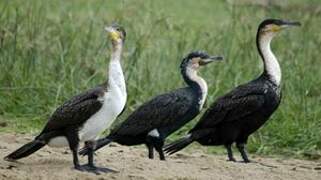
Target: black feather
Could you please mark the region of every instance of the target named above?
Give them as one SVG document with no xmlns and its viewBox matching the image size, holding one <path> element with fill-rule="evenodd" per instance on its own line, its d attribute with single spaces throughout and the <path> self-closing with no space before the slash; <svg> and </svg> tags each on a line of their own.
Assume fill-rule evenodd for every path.
<svg viewBox="0 0 321 180">
<path fill-rule="evenodd" d="M 146 144 L 149 148 L 150 152 L 154 147 L 160 154 L 161 160 L 164 160 L 162 148 L 165 140 L 169 135 L 183 126 L 199 114 L 201 106 L 199 102 L 203 94 L 203 93 L 199 84 L 191 79 L 186 72 L 186 68 L 191 58 L 196 57 L 204 58 L 208 56 L 205 52 L 198 51 L 196 52 L 192 52 L 183 59 L 181 65 L 181 73 L 185 81 L 189 86 L 184 88 L 178 89 L 155 97 L 139 107 L 119 126 L 113 130 L 111 132 L 105 139 L 112 139 L 112 141 L 125 145 L 131 145 Z M 109 141 L 105 142 L 98 140 L 96 150 L 111 142 Z M 81 150 L 81 154 L 85 155 L 88 151 L 86 147 Z M 156 135 L 148 134 L 154 130 L 156 131 Z M 152 157 L 151 151 L 148 157 Z"/>
<path fill-rule="evenodd" d="M 102 107 L 102 103 L 98 99 L 98 97 L 102 96 L 104 92 L 105 88 L 104 86 L 98 86 L 98 87 L 87 91 L 83 93 L 73 97 L 69 100 L 65 102 L 62 106 L 58 107 L 49 119 L 42 131 L 32 142 L 28 143 L 12 153 L 5 157 L 5 160 L 14 160 L 22 158 L 28 156 L 41 148 L 49 142 L 53 138 L 59 136 L 67 136 L 71 132 L 78 133 L 78 129 L 94 114 Z M 78 138 L 73 138 L 72 141 L 78 141 Z M 72 142 L 72 144 L 78 145 L 78 142 Z M 79 135 L 73 135 L 77 137 Z"/>
<path fill-rule="evenodd" d="M 184 138 L 165 146 L 165 151 L 170 154 L 172 154 L 184 148 L 193 141 L 196 141 L 203 145 L 228 145 L 234 143 L 234 142 L 244 144 L 247 142 L 248 136 L 261 127 L 269 118 L 272 113 L 276 110 L 280 103 L 281 98 L 280 87 L 277 86 L 272 82 L 264 74 L 257 79 L 236 88 L 222 97 L 218 98 L 204 114 L 198 123 L 189 131 L 190 137 L 189 139 Z"/>
<path fill-rule="evenodd" d="M 40 149 L 44 146 L 45 146 L 45 143 L 37 140 L 35 140 L 26 144 L 21 147 L 4 158 L 4 160 L 8 161 L 12 161 L 28 156 L 33 153 Z"/>
</svg>

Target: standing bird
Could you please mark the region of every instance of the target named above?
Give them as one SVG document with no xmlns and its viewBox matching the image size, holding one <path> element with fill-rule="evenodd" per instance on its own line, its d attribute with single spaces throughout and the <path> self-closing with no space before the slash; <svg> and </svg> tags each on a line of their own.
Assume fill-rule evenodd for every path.
<svg viewBox="0 0 321 180">
<path fill-rule="evenodd" d="M 264 64 L 264 72 L 256 79 L 245 84 L 239 86 L 227 94 L 217 99 L 205 113 L 193 129 L 184 137 L 170 144 L 166 145 L 164 149 L 167 154 L 172 154 L 186 147 L 194 141 L 196 141 L 203 145 L 223 145 L 227 148 L 228 158 L 231 161 L 235 161 L 231 149 L 231 145 L 235 142 L 237 147 L 240 152 L 244 162 L 250 162 L 246 153 L 245 148 L 249 135 L 256 131 L 258 129 L 268 120 L 271 115 L 279 106 L 281 98 L 281 89 L 280 85 L 281 81 L 281 70 L 277 60 L 270 48 L 270 43 L 274 36 L 281 30 L 291 26 L 299 26 L 300 22 L 292 22 L 276 19 L 266 19 L 259 25 L 256 40 L 257 48 Z"/>
<path fill-rule="evenodd" d="M 99 168 L 94 165 L 93 160 L 93 148 L 95 145 L 95 141 L 102 131 L 109 127 L 125 107 L 127 96 L 126 87 L 123 72 L 121 66 L 121 56 L 126 34 L 124 29 L 117 25 L 113 25 L 105 28 L 109 35 L 112 43 L 112 50 L 111 59 L 109 65 L 108 80 L 104 84 L 73 97 L 58 108 L 56 110 L 52 115 L 42 131 L 35 139 L 4 158 L 5 160 L 10 161 L 16 160 L 30 155 L 46 145 L 53 146 L 69 146 L 73 155 L 74 168 L 81 171 L 93 172 L 99 175 L 99 171 L 107 172 L 107 168 Z M 80 165 L 78 159 L 78 147 L 80 142 L 85 142 L 85 146 L 89 148 L 88 159 L 88 164 L 84 165 Z"/>
<path fill-rule="evenodd" d="M 223 59 L 219 56 L 210 56 L 204 52 L 197 51 L 189 54 L 183 60 L 180 67 L 181 69 L 181 73 L 188 87 L 177 89 L 165 94 L 159 95 L 142 105 L 136 110 L 117 128 L 106 137 L 97 141 L 96 150 L 108 144 L 113 141 L 123 145 L 131 145 L 146 144 L 149 152 L 148 155 L 150 159 L 154 159 L 154 147 L 158 152 L 161 160 L 165 160 L 164 154 L 162 149 L 163 147 L 165 138 L 178 129 L 197 116 L 202 108 L 207 96 L 207 85 L 204 79 L 201 78 L 197 73 L 200 66 L 206 65 L 213 61 Z M 90 152 L 87 146 L 79 152 L 84 155 Z"/>
</svg>

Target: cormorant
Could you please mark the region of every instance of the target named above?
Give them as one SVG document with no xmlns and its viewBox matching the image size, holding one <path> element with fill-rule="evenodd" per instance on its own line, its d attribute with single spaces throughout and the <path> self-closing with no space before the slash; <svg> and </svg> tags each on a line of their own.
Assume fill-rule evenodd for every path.
<svg viewBox="0 0 321 180">
<path fill-rule="evenodd" d="M 162 149 L 163 147 L 165 138 L 178 129 L 197 116 L 202 108 L 207 96 L 207 85 L 204 79 L 197 75 L 198 68 L 216 60 L 222 60 L 223 58 L 219 56 L 209 56 L 206 52 L 197 51 L 189 54 L 184 58 L 180 66 L 183 78 L 188 86 L 184 88 L 177 89 L 172 91 L 155 97 L 139 107 L 117 128 L 104 138 L 98 140 L 96 150 L 108 144 L 113 141 L 123 145 L 131 145 L 146 144 L 148 151 L 148 157 L 151 159 L 155 158 L 153 152 L 155 148 L 158 152 L 161 160 L 165 160 L 164 154 Z M 88 147 L 84 147 L 80 152 L 80 154 L 84 155 L 88 153 Z"/>
<path fill-rule="evenodd" d="M 109 127 L 112 123 L 123 110 L 126 103 L 127 95 L 125 81 L 120 61 L 126 34 L 125 29 L 115 24 L 105 28 L 109 35 L 112 43 L 112 50 L 111 59 L 109 64 L 108 79 L 105 83 L 73 97 L 61 106 L 57 108 L 48 121 L 41 133 L 33 140 L 7 156 L 4 159 L 8 161 L 16 160 L 30 155 L 46 145 L 53 146 L 69 146 L 72 152 L 74 168 L 81 171 L 93 172 L 99 175 L 99 171 L 103 172 L 107 172 L 108 168 L 99 168 L 94 165 L 93 158 L 93 148 L 95 145 L 95 141 L 102 131 Z M 80 142 L 85 142 L 85 146 L 89 148 L 88 159 L 88 164 L 84 165 L 80 165 L 78 159 L 78 147 Z"/>
<path fill-rule="evenodd" d="M 228 158 L 231 161 L 235 161 L 231 149 L 231 145 L 235 142 L 237 147 L 240 152 L 244 162 L 250 162 L 247 155 L 245 148 L 249 135 L 256 131 L 258 129 L 268 120 L 271 115 L 279 106 L 281 98 L 281 89 L 280 85 L 281 81 L 281 70 L 277 60 L 270 48 L 270 42 L 277 33 L 287 27 L 294 26 L 299 26 L 300 22 L 292 22 L 276 19 L 266 19 L 259 25 L 256 38 L 257 49 L 264 63 L 264 71 L 258 78 L 247 83 L 239 86 L 225 95 L 217 99 L 205 113 L 197 124 L 189 132 L 186 136 L 176 141 L 165 146 L 164 151 L 169 154 L 172 154 L 184 148 L 195 140 L 202 145 L 223 145 L 227 148 Z"/>
</svg>

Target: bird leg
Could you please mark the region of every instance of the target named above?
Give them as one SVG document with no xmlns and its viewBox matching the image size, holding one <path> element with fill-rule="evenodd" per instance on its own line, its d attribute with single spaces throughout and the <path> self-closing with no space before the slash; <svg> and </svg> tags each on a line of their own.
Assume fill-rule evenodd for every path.
<svg viewBox="0 0 321 180">
<path fill-rule="evenodd" d="M 160 160 L 164 160 L 165 162 L 165 158 L 163 150 L 163 146 L 159 147 L 155 147 L 155 149 L 158 151 Z"/>
<path fill-rule="evenodd" d="M 94 173 L 98 175 L 100 174 L 100 172 L 106 173 L 111 172 L 117 172 L 115 171 L 107 168 L 99 167 L 95 166 L 93 158 L 94 156 L 94 152 L 96 144 L 96 142 L 94 141 L 86 141 L 85 143 L 85 147 L 87 147 L 88 151 L 88 163 L 84 165 L 81 166 L 81 169 L 84 171 L 90 172 Z"/>
<path fill-rule="evenodd" d="M 159 157 L 161 161 L 162 160 L 165 161 L 164 150 L 163 152 L 164 141 L 161 139 L 157 139 L 155 143 L 155 148 L 158 153 L 159 153 Z"/>
<path fill-rule="evenodd" d="M 81 166 L 80 166 L 77 152 L 77 148 L 75 149 L 70 150 L 72 151 L 73 159 L 74 168 L 77 170 L 78 170 L 82 171 Z"/>
<path fill-rule="evenodd" d="M 93 160 L 94 150 L 95 146 L 95 142 L 91 141 L 87 141 L 86 140 L 85 145 L 88 149 L 89 150 L 88 153 L 88 166 L 95 167 Z"/>
<path fill-rule="evenodd" d="M 236 145 L 239 151 L 240 152 L 243 159 L 245 163 L 249 163 L 250 161 L 247 155 L 245 148 L 245 144 L 243 143 L 237 143 Z"/>
<path fill-rule="evenodd" d="M 165 158 L 163 150 L 164 140 L 162 139 L 158 136 L 154 136 L 148 135 L 146 138 L 147 145 L 149 150 L 149 158 L 152 159 L 153 157 L 153 148 L 154 146 L 156 150 L 159 154 L 160 160 L 165 160 Z"/>
<path fill-rule="evenodd" d="M 76 132 L 72 130 L 67 130 L 67 133 L 65 135 L 69 145 L 71 152 L 72 150 L 73 160 L 74 168 L 81 171 L 81 167 L 79 163 L 78 154 L 77 154 L 78 152 L 79 138 Z"/>
<path fill-rule="evenodd" d="M 84 165 L 80 165 L 79 163 L 78 154 L 79 138 L 77 132 L 74 131 L 69 129 L 68 131 L 67 129 L 66 137 L 68 141 L 70 149 L 71 149 L 73 156 L 73 161 L 74 167 L 76 170 L 83 171 L 91 172 L 97 174 L 101 174 L 98 172 L 110 172 L 114 171 L 106 168 L 99 168 L 94 166 L 93 160 L 93 156 L 95 143 L 93 142 L 88 142 L 84 145 L 87 146 L 89 150 L 88 160 L 88 164 Z"/>
<path fill-rule="evenodd" d="M 225 145 L 226 150 L 227 148 L 228 157 L 228 161 L 231 161 L 236 162 L 236 160 L 233 156 L 232 147 L 231 149 L 231 144 L 226 144 L 228 145 Z"/>
<path fill-rule="evenodd" d="M 164 160 L 166 160 L 164 154 L 163 149 L 161 147 L 160 150 L 157 152 L 159 152 L 160 160 L 166 161 Z"/>
<path fill-rule="evenodd" d="M 148 155 L 149 159 L 154 159 L 154 148 L 152 144 L 147 144 L 148 151 Z"/>
</svg>

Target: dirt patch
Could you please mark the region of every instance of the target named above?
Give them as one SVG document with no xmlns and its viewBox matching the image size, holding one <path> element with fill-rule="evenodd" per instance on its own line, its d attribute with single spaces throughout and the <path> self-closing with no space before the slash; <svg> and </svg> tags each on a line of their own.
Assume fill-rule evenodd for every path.
<svg viewBox="0 0 321 180">
<path fill-rule="evenodd" d="M 58 179 L 87 179 L 116 179 L 145 180 L 155 179 L 159 180 L 168 179 L 182 179 L 180 180 L 201 179 L 208 180 L 212 179 L 219 180 L 247 179 L 248 180 L 254 179 L 303 180 L 317 180 L 321 179 L 321 162 L 288 159 L 264 158 L 258 157 L 254 158 L 255 163 L 248 164 L 228 162 L 225 156 L 210 155 L 199 151 L 191 153 L 182 152 L 167 158 L 167 161 L 159 161 L 158 159 L 150 160 L 146 157 L 146 149 L 142 147 L 130 147 L 113 144 L 97 152 L 96 160 L 97 165 L 106 167 L 118 171 L 118 173 L 111 173 L 99 175 L 76 171 L 72 169 L 72 158 L 70 152 L 67 148 L 56 149 L 56 148 L 45 147 L 34 154 L 17 162 L 7 162 L 2 160 L 3 157 L 31 139 L 33 137 L 25 135 L 0 134 L 0 179 L 30 179 L 34 180 L 41 179 L 51 180 Z M 85 163 L 87 158 L 81 158 L 81 162 Z"/>
</svg>

